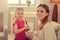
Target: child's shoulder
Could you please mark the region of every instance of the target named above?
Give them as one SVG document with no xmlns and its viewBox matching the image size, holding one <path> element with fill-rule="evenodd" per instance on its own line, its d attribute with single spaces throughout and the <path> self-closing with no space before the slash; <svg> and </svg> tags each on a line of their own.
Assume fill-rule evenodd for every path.
<svg viewBox="0 0 60 40">
<path fill-rule="evenodd" d="M 16 20 L 15 18 L 13 21 L 13 24 L 18 22 L 17 18 Z"/>
<path fill-rule="evenodd" d="M 25 22 L 27 20 L 23 19 L 21 20 Z"/>
</svg>

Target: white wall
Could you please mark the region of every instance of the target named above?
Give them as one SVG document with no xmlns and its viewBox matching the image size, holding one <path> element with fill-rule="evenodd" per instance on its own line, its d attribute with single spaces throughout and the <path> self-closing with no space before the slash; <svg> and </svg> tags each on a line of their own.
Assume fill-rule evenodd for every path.
<svg viewBox="0 0 60 40">
<path fill-rule="evenodd" d="M 58 21 L 60 24 L 60 4 L 58 4 Z"/>
<path fill-rule="evenodd" d="M 0 12 L 3 12 L 4 16 L 4 27 L 6 28 L 8 24 L 8 7 L 7 0 L 0 0 Z"/>
</svg>

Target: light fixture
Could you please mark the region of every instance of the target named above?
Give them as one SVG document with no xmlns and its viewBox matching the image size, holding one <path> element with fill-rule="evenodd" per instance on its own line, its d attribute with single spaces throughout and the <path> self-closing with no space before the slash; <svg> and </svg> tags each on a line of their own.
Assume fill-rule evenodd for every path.
<svg viewBox="0 0 60 40">
<path fill-rule="evenodd" d="M 31 1 L 30 0 L 26 0 L 27 6 L 29 7 L 31 3 Z"/>
</svg>

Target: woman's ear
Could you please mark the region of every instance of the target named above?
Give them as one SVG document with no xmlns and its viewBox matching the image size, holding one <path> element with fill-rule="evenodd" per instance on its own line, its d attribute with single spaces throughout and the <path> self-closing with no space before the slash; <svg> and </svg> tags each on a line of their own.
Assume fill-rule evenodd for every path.
<svg viewBox="0 0 60 40">
<path fill-rule="evenodd" d="M 49 16 L 49 13 L 46 13 L 46 16 Z"/>
</svg>

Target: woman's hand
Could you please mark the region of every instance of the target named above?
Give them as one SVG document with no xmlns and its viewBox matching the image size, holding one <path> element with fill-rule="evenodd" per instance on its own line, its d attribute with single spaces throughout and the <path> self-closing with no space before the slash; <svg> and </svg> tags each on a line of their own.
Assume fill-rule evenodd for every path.
<svg viewBox="0 0 60 40">
<path fill-rule="evenodd" d="M 33 39 L 34 35 L 34 32 L 30 30 L 28 32 L 28 37 L 31 39 Z"/>
</svg>

